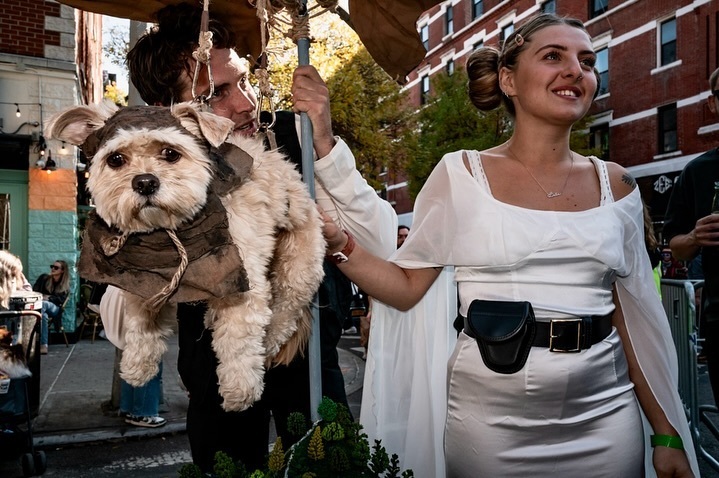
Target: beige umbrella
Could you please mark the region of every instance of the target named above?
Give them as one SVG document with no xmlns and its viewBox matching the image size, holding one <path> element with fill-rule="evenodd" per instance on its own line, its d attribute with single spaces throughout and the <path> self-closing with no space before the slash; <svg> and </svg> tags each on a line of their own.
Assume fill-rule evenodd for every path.
<svg viewBox="0 0 719 478">
<path fill-rule="evenodd" d="M 416 20 L 424 12 L 442 0 L 349 0 L 349 13 L 338 7 L 336 11 L 357 33 L 362 42 L 376 62 L 393 78 L 401 84 L 406 83 L 406 77 L 425 57 L 426 52 L 416 28 Z M 255 0 L 213 0 L 209 8 L 213 15 L 226 20 L 237 34 L 238 40 L 237 50 L 240 56 L 250 55 L 256 60 L 262 52 L 260 23 L 256 15 Z M 155 13 L 165 6 L 180 3 L 188 0 L 59 0 L 64 4 L 83 10 L 112 16 L 140 21 L 153 22 Z M 300 1 L 270 0 L 274 6 L 289 5 Z M 319 4 L 330 4 L 335 2 L 324 0 Z"/>
</svg>

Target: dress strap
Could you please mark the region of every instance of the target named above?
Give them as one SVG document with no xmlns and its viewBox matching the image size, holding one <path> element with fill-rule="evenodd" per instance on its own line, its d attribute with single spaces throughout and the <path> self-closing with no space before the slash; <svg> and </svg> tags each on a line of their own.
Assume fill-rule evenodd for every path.
<svg viewBox="0 0 719 478">
<path fill-rule="evenodd" d="M 594 156 L 587 157 L 593 162 L 600 182 L 600 206 L 614 202 L 614 199 L 611 187 L 608 171 L 604 161 Z"/>
<path fill-rule="evenodd" d="M 479 151 L 473 150 L 465 150 L 464 153 L 468 159 L 471 170 L 472 175 L 480 186 L 484 188 L 487 192 L 491 194 L 491 190 L 485 173 L 482 165 L 481 158 Z"/>
</svg>

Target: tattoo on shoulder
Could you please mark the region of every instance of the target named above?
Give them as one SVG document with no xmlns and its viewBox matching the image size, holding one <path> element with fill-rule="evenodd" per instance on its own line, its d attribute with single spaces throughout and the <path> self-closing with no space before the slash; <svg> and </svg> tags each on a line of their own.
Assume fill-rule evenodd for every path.
<svg viewBox="0 0 719 478">
<path fill-rule="evenodd" d="M 636 187 L 636 181 L 632 176 L 627 173 L 624 173 L 622 177 L 622 181 L 628 185 L 633 189 Z"/>
</svg>

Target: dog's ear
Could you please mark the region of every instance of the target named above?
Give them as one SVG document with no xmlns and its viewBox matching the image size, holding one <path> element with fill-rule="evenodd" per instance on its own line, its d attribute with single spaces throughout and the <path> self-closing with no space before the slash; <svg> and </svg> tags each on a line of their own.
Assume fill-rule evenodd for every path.
<svg viewBox="0 0 719 478">
<path fill-rule="evenodd" d="M 234 128 L 234 121 L 214 114 L 209 112 L 201 111 L 199 107 L 189 102 L 183 102 L 172 106 L 172 114 L 181 122 L 182 126 L 195 135 L 203 137 L 213 146 L 217 147 L 226 141 L 227 138 Z"/>
<path fill-rule="evenodd" d="M 64 141 L 74 145 L 81 145 L 92 132 L 102 128 L 106 121 L 118 110 L 117 106 L 109 102 L 104 102 L 96 105 L 78 106 L 70 108 L 52 116 L 48 122 L 44 129 L 44 135 L 49 139 L 54 139 Z"/>
</svg>

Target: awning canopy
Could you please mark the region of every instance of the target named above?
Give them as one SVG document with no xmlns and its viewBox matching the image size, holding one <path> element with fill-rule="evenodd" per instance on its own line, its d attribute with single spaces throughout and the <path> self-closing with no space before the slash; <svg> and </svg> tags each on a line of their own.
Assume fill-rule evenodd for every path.
<svg viewBox="0 0 719 478">
<path fill-rule="evenodd" d="M 348 0 L 349 8 L 349 17 L 342 15 L 349 25 L 354 29 L 372 57 L 391 77 L 401 84 L 406 83 L 406 77 L 424 59 L 426 52 L 416 27 L 416 22 L 421 14 L 442 0 Z M 238 36 L 237 51 L 242 56 L 249 55 L 253 58 L 258 58 L 262 50 L 260 24 L 256 14 L 256 8 L 247 0 L 213 0 L 210 4 L 209 9 L 212 15 L 226 20 Z M 156 12 L 166 6 L 181 3 L 185 0 L 60 0 L 61 3 L 86 11 L 117 17 L 146 22 L 154 22 Z"/>
</svg>

